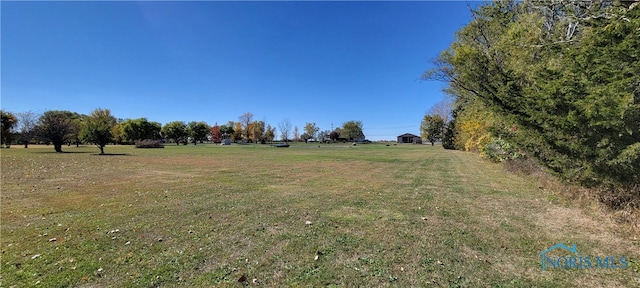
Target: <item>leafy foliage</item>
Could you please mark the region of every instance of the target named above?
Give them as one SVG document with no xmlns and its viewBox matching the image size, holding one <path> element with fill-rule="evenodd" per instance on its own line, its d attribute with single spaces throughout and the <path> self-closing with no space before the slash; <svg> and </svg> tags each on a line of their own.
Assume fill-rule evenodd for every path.
<svg viewBox="0 0 640 288">
<path fill-rule="evenodd" d="M 275 139 L 276 131 L 275 127 L 273 127 L 269 124 L 268 123 L 266 128 L 265 135 L 265 141 L 270 142 L 271 142 Z"/>
<path fill-rule="evenodd" d="M 420 128 L 421 132 L 421 137 L 428 140 L 433 146 L 436 141 L 440 141 L 443 137 L 443 133 L 445 125 L 445 120 L 439 115 L 433 114 L 435 115 L 425 115 L 422 120 Z"/>
<path fill-rule="evenodd" d="M 77 114 L 67 111 L 60 111 L 54 110 L 52 111 L 46 111 L 39 119 L 37 126 L 39 137 L 46 141 L 51 142 L 54 146 L 54 150 L 57 152 L 62 152 L 62 145 L 66 142 L 74 139 L 77 134 L 78 128 Z"/>
<path fill-rule="evenodd" d="M 305 124 L 303 138 L 305 141 L 305 142 L 309 139 L 315 139 L 320 129 L 316 124 L 315 122 L 309 122 Z"/>
<path fill-rule="evenodd" d="M 491 151 L 495 145 L 485 146 L 497 137 L 522 149 L 563 178 L 577 181 L 585 185 L 632 185 L 640 182 L 640 171 L 638 147 L 640 140 L 640 23 L 640 9 L 620 7 L 611 1 L 541 2 L 497 1 L 479 6 L 473 13 L 474 20 L 458 32 L 456 40 L 436 61 L 437 69 L 426 72 L 425 78 L 449 81 L 451 91 L 457 96 L 456 105 L 461 109 L 457 116 L 455 140 L 463 140 L 466 150 L 481 149 Z M 493 121 L 485 121 L 485 115 L 493 115 Z M 455 141 L 458 147 L 462 146 L 460 141 Z"/>
<path fill-rule="evenodd" d="M 0 120 L 1 140 L 1 144 L 5 145 L 6 148 L 10 147 L 12 140 L 12 130 L 16 125 L 18 121 L 16 117 L 13 113 L 7 112 L 0 110 L 0 116 L 1 122 Z"/>
<path fill-rule="evenodd" d="M 485 144 L 482 148 L 481 155 L 492 161 L 497 162 L 501 162 L 509 160 L 513 160 L 526 157 L 521 153 L 510 143 L 500 138 L 496 138 Z"/>
<path fill-rule="evenodd" d="M 213 127 L 212 126 L 210 131 L 211 137 L 211 141 L 214 143 L 221 143 L 222 141 L 222 137 L 221 128 L 216 122 Z"/>
<path fill-rule="evenodd" d="M 163 126 L 161 131 L 164 137 L 169 139 L 173 139 L 178 146 L 182 141 L 186 141 L 187 132 L 185 123 L 181 121 L 173 121 L 168 123 Z"/>
<path fill-rule="evenodd" d="M 100 150 L 100 155 L 104 154 L 104 147 L 113 140 L 112 128 L 116 125 L 116 119 L 111 114 L 109 109 L 96 109 L 84 120 L 79 136 L 85 142 L 95 144 Z"/>
<path fill-rule="evenodd" d="M 207 140 L 207 136 L 208 136 L 211 128 L 209 126 L 206 122 L 198 122 L 192 121 L 187 124 L 186 131 L 192 142 L 195 146 L 199 141 L 201 142 Z"/>
<path fill-rule="evenodd" d="M 149 121 L 145 118 L 140 118 L 136 119 L 129 119 L 118 124 L 120 130 L 115 136 L 119 136 L 121 141 L 124 143 L 134 143 L 141 140 L 146 139 L 157 139 L 159 138 L 162 126 L 161 124 L 157 122 Z"/>
<path fill-rule="evenodd" d="M 362 139 L 366 138 L 363 132 L 363 123 L 360 121 L 348 121 L 344 123 L 343 122 L 342 128 L 340 132 L 340 138 L 343 138 L 348 140 L 351 141 L 358 139 Z"/>
<path fill-rule="evenodd" d="M 250 132 L 249 139 L 252 143 L 264 142 L 265 134 L 265 122 L 263 121 L 254 121 L 249 124 L 248 128 Z"/>
</svg>

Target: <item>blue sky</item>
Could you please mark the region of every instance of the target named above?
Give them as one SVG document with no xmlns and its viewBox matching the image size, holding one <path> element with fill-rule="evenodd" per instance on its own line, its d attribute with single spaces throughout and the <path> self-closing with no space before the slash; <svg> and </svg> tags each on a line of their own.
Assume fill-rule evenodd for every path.
<svg viewBox="0 0 640 288">
<path fill-rule="evenodd" d="M 237 121 L 239 116 L 248 112 L 274 126 L 286 119 L 302 130 L 306 122 L 314 122 L 324 131 L 350 120 L 362 120 L 366 137 L 371 140 L 392 139 L 405 132 L 419 134 L 420 121 L 429 108 L 444 97 L 444 83 L 419 80 L 421 74 L 431 66 L 431 61 L 454 40 L 454 33 L 470 21 L 469 7 L 478 3 L 456 1 L 392 2 L 11 2 L 1 1 L 1 108 L 11 112 L 66 110 L 86 114 L 97 108 L 107 108 L 118 118 L 146 118 L 163 124 L 172 121 L 205 121 L 210 124 Z"/>
</svg>

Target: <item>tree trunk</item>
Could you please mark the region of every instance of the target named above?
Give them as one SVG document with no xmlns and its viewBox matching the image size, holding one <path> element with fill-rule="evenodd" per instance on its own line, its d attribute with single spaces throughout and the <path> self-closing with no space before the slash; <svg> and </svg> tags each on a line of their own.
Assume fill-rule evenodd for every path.
<svg viewBox="0 0 640 288">
<path fill-rule="evenodd" d="M 54 143 L 54 148 L 56 152 L 61 153 L 62 151 L 62 144 L 60 143 Z"/>
<path fill-rule="evenodd" d="M 99 146 L 100 151 L 101 151 L 100 155 L 104 155 L 104 146 Z"/>
</svg>

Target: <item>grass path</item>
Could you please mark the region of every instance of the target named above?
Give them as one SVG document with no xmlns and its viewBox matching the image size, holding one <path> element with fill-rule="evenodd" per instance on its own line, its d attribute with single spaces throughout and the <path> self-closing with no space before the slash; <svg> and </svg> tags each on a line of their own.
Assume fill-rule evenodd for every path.
<svg viewBox="0 0 640 288">
<path fill-rule="evenodd" d="M 39 148 L 1 150 L 1 287 L 45 286 L 136 287 L 175 286 L 206 286 L 239 287 L 245 277 L 248 285 L 277 286 L 457 287 L 524 287 L 591 286 L 640 287 L 640 236 L 627 234 L 598 210 L 586 210 L 559 203 L 529 178 L 506 173 L 500 165 L 486 162 L 471 154 L 420 145 L 382 146 L 298 145 L 285 149 L 246 145 L 228 147 L 203 145 L 144 150 L 127 147 L 107 147 L 106 152 L 122 155 L 97 156 L 95 147 L 67 148 L 70 153 L 58 154 Z M 576 245 L 581 255 L 628 257 L 627 269 L 553 269 L 542 272 L 540 252 L 558 243 Z M 559 257 L 567 253 L 553 252 Z"/>
</svg>

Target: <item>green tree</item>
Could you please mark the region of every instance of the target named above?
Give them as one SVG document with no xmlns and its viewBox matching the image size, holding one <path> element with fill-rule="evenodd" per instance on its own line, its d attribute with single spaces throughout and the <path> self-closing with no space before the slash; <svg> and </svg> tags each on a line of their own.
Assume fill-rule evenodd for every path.
<svg viewBox="0 0 640 288">
<path fill-rule="evenodd" d="M 159 136 L 162 129 L 162 125 L 158 122 L 150 121 L 146 118 L 138 118 L 136 119 L 128 119 L 120 123 L 119 122 L 120 130 L 120 136 L 123 142 L 130 144 L 133 144 L 137 141 L 141 141 L 146 139 L 157 140 Z"/>
<path fill-rule="evenodd" d="M 161 132 L 163 136 L 169 139 L 173 139 L 178 146 L 181 141 L 186 141 L 187 132 L 185 123 L 181 121 L 173 121 L 168 123 L 167 123 L 162 127 Z"/>
<path fill-rule="evenodd" d="M 230 121 L 225 125 L 220 126 L 220 131 L 222 134 L 222 139 L 230 139 L 231 137 L 234 133 L 234 127 L 235 125 L 233 121 Z"/>
<path fill-rule="evenodd" d="M 76 144 L 76 147 L 79 147 L 80 143 L 82 143 L 81 136 L 80 138 L 80 134 L 81 126 L 82 128 L 84 122 L 88 116 L 83 114 L 79 114 L 75 112 L 71 112 L 72 125 L 73 129 L 72 127 L 70 138 L 69 136 L 70 140 L 69 146 L 71 142 Z"/>
<path fill-rule="evenodd" d="M 40 117 L 36 128 L 40 138 L 53 144 L 56 152 L 62 152 L 62 145 L 75 137 L 73 135 L 77 134 L 77 129 L 76 114 L 69 111 L 59 111 L 54 110 L 50 111 L 47 111 Z"/>
<path fill-rule="evenodd" d="M 440 140 L 443 138 L 443 134 L 445 125 L 444 119 L 439 115 L 425 115 L 422 120 L 420 128 L 421 132 L 421 137 L 425 139 L 430 142 L 433 146 L 435 142 Z"/>
<path fill-rule="evenodd" d="M 564 178 L 589 185 L 609 184 L 628 186 L 640 183 L 640 66 L 639 62 L 640 38 L 638 33 L 640 26 L 640 8 L 627 9 L 610 2 L 586 6 L 579 1 L 560 2 L 516 1 L 496 1 L 479 6 L 473 13 L 475 19 L 457 33 L 456 40 L 436 61 L 437 68 L 428 72 L 426 78 L 447 81 L 457 97 L 456 104 L 463 107 L 463 111 L 471 111 L 464 106 L 481 105 L 492 112 L 496 119 L 491 134 L 516 145 Z M 464 124 L 458 121 L 456 129 Z"/>
<path fill-rule="evenodd" d="M 209 135 L 211 127 L 210 129 L 209 125 L 205 122 L 198 122 L 192 121 L 187 124 L 187 134 L 191 139 L 192 142 L 195 146 L 198 141 L 200 141 L 201 142 L 207 140 L 207 136 Z"/>
<path fill-rule="evenodd" d="M 94 143 L 100 150 L 100 155 L 104 155 L 104 147 L 109 143 L 113 141 L 113 135 L 112 130 L 116 123 L 116 119 L 111 114 L 109 109 L 96 109 L 86 118 L 79 133 L 80 139 L 87 143 Z"/>
<path fill-rule="evenodd" d="M 354 141 L 359 139 L 363 139 L 366 137 L 365 136 L 363 132 L 363 125 L 361 121 L 346 121 L 348 122 L 343 123 L 340 133 L 340 138 L 344 138 L 349 140 L 350 141 Z"/>
<path fill-rule="evenodd" d="M 265 137 L 264 137 L 266 142 L 271 142 L 275 139 L 276 135 L 276 129 L 269 124 L 268 123 L 265 132 Z"/>
<path fill-rule="evenodd" d="M 13 113 L 7 112 L 0 110 L 1 138 L 1 143 L 5 145 L 6 148 L 9 148 L 13 139 L 12 134 L 13 129 L 16 125 L 18 121 L 17 117 Z"/>
<path fill-rule="evenodd" d="M 309 139 L 315 139 L 320 129 L 316 124 L 315 122 L 307 122 L 305 125 L 304 129 L 304 133 L 302 137 L 306 143 Z"/>
</svg>

